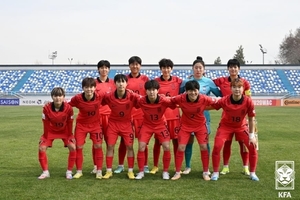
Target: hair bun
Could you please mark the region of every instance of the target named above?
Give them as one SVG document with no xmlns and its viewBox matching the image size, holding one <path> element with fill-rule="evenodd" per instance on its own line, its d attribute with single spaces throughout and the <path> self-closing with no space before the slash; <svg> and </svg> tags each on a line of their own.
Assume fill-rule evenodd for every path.
<svg viewBox="0 0 300 200">
<path fill-rule="evenodd" d="M 203 60 L 201 56 L 197 56 L 196 58 L 197 60 L 201 60 L 202 61 Z"/>
</svg>

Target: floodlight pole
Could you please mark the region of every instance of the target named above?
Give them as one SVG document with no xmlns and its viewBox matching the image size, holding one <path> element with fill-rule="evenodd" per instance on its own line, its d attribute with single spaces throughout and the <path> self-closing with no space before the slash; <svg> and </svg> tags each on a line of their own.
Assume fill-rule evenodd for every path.
<svg viewBox="0 0 300 200">
<path fill-rule="evenodd" d="M 261 52 L 262 52 L 263 60 L 263 66 L 264 64 L 264 56 L 267 52 L 268 51 L 264 48 L 263 47 L 261 44 L 259 44 Z"/>
<path fill-rule="evenodd" d="M 68 59 L 70 63 L 71 66 L 73 59 L 74 58 L 68 58 Z"/>
<path fill-rule="evenodd" d="M 57 51 L 53 51 L 55 52 L 51 52 L 53 53 L 47 57 L 52 60 L 52 65 L 54 65 L 54 60 L 57 56 Z"/>
</svg>

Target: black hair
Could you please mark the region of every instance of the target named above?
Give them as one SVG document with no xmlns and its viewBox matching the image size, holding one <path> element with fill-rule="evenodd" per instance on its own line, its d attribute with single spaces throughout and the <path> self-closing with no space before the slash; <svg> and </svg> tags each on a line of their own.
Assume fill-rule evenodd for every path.
<svg viewBox="0 0 300 200">
<path fill-rule="evenodd" d="M 192 65 L 194 66 L 196 63 L 201 63 L 205 69 L 205 64 L 201 56 L 197 56 L 195 61 L 194 61 Z"/>
<path fill-rule="evenodd" d="M 227 68 L 228 68 L 233 65 L 234 66 L 235 65 L 239 66 L 237 67 L 240 68 L 240 62 L 236 59 L 231 59 L 229 60 L 228 60 L 227 64 Z"/>
<path fill-rule="evenodd" d="M 54 96 L 65 96 L 65 92 L 63 88 L 61 87 L 56 87 L 52 89 L 51 93 L 51 97 Z"/>
<path fill-rule="evenodd" d="M 185 87 L 185 89 L 186 91 L 191 90 L 196 90 L 194 89 L 200 90 L 200 86 L 198 82 L 199 81 L 193 80 L 186 82 Z"/>
<path fill-rule="evenodd" d="M 119 82 L 128 82 L 128 79 L 126 75 L 122 74 L 118 74 L 114 76 L 114 83 Z"/>
<path fill-rule="evenodd" d="M 128 61 L 129 63 L 129 65 L 135 63 L 136 62 L 141 65 L 142 63 L 142 61 L 140 57 L 136 56 L 131 56 L 133 57 L 130 57 Z"/>
<path fill-rule="evenodd" d="M 85 87 L 94 87 L 92 86 L 96 87 L 96 83 L 95 79 L 90 77 L 87 77 L 83 79 L 82 82 L 82 88 Z"/>
<path fill-rule="evenodd" d="M 163 67 L 171 67 L 172 70 L 174 65 L 174 64 L 172 60 L 164 58 L 159 61 L 159 66 L 161 70 L 162 68 Z"/>
<path fill-rule="evenodd" d="M 109 68 L 110 70 L 110 62 L 106 60 L 100 60 L 97 65 L 97 67 L 98 69 L 103 66 L 105 66 Z"/>
<path fill-rule="evenodd" d="M 147 81 L 144 85 L 145 90 L 152 89 L 157 89 L 157 91 L 160 87 L 159 82 L 155 80 L 151 80 Z"/>
</svg>

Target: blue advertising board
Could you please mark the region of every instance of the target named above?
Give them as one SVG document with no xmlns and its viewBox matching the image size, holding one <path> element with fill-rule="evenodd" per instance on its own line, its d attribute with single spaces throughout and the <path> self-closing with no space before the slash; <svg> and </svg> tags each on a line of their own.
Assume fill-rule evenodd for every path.
<svg viewBox="0 0 300 200">
<path fill-rule="evenodd" d="M 19 104 L 19 99 L 0 99 L 0 105 L 14 106 L 18 106 Z"/>
</svg>

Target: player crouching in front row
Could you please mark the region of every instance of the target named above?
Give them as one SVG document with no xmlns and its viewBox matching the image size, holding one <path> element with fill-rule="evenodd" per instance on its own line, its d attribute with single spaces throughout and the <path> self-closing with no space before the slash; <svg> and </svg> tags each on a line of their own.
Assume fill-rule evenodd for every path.
<svg viewBox="0 0 300 200">
<path fill-rule="evenodd" d="M 214 104 L 216 100 L 208 96 L 199 93 L 200 87 L 199 83 L 195 80 L 190 80 L 185 85 L 185 89 L 186 93 L 171 98 L 171 102 L 175 104 L 179 105 L 182 111 L 181 126 L 178 135 L 178 143 L 179 145 L 176 154 L 175 164 L 176 168 L 176 172 L 172 179 L 173 180 L 178 180 L 181 176 L 180 171 L 186 147 L 192 132 L 197 139 L 199 144 L 202 163 L 203 171 L 203 180 L 210 181 L 209 172 L 209 155 L 207 147 L 208 141 L 208 131 L 206 125 L 206 119 L 204 115 L 204 111 L 206 107 Z"/>
<path fill-rule="evenodd" d="M 232 133 L 234 133 L 237 141 L 243 141 L 243 142 L 249 151 L 250 175 L 250 179 L 254 181 L 260 181 L 255 172 L 257 164 L 258 156 L 256 148 L 257 142 L 254 131 L 255 131 L 255 121 L 254 123 L 255 112 L 254 105 L 250 97 L 243 95 L 244 85 L 243 81 L 237 77 L 236 79 L 232 80 L 230 86 L 233 94 L 221 98 L 216 104 L 212 105 L 215 109 L 219 110 L 222 107 L 223 111 L 222 117 L 215 137 L 214 146 L 212 154 L 213 172 L 211 180 L 217 181 L 219 177 L 220 152 L 223 147 L 225 142 Z M 248 114 L 248 126 L 245 118 Z"/>
<path fill-rule="evenodd" d="M 39 152 L 38 156 L 40 164 L 44 172 L 37 179 L 44 179 L 50 177 L 50 174 L 48 170 L 48 161 L 46 153 L 47 148 L 52 146 L 54 139 L 62 139 L 66 148 L 66 145 L 69 149 L 68 166 L 66 174 L 66 179 L 72 179 L 72 169 L 75 163 L 76 157 L 76 152 L 75 141 L 74 137 L 72 133 L 73 117 L 73 109 L 69 104 L 64 102 L 65 98 L 65 91 L 60 87 L 55 87 L 51 92 L 51 97 L 53 101 L 47 104 L 43 107 L 42 122 L 43 120 L 43 130 L 44 132 L 40 139 L 39 146 Z"/>
<path fill-rule="evenodd" d="M 136 105 L 138 100 L 140 97 L 139 95 L 132 92 L 126 90 L 128 80 L 127 76 L 121 74 L 117 74 L 114 78 L 114 82 L 117 88 L 114 92 L 106 93 L 101 104 L 108 105 L 111 110 L 111 112 L 109 116 L 107 132 L 107 141 L 106 164 L 107 168 L 106 173 L 103 177 L 103 179 L 108 179 L 113 176 L 112 169 L 113 160 L 114 152 L 114 147 L 119 136 L 121 136 L 125 143 L 127 150 L 128 172 L 128 179 L 136 179 L 133 172 L 134 162 L 134 149 L 133 151 L 134 136 L 131 121 L 131 114 L 132 108 Z"/>
<path fill-rule="evenodd" d="M 163 158 L 163 173 L 162 175 L 163 179 L 167 180 L 169 179 L 169 175 L 168 171 L 170 163 L 171 158 L 170 149 L 170 135 L 166 126 L 166 123 L 164 119 L 164 112 L 168 107 L 172 108 L 176 108 L 167 97 L 162 96 L 157 93 L 160 87 L 159 83 L 155 80 L 151 80 L 146 82 L 144 86 L 146 91 L 147 95 L 139 99 L 137 106 L 141 108 L 144 114 L 144 120 L 140 132 L 138 139 L 139 143 L 138 148 L 137 160 L 138 162 L 139 172 L 135 178 L 136 179 L 140 179 L 144 178 L 145 148 L 154 133 L 156 137 L 162 145 L 164 151 Z"/>
</svg>

